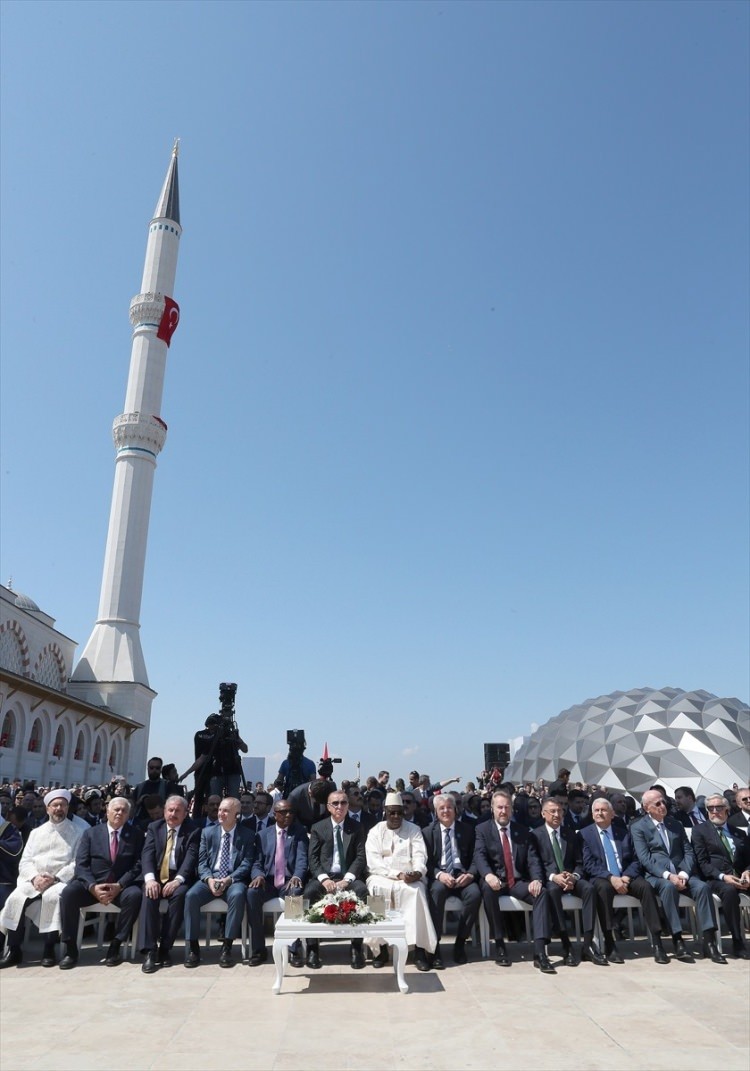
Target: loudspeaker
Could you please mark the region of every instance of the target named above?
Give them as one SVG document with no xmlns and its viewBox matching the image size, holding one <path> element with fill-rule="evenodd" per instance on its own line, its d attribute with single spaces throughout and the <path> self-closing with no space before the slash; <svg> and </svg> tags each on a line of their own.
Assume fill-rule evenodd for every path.
<svg viewBox="0 0 750 1071">
<path fill-rule="evenodd" d="M 503 770 L 510 764 L 510 749 L 508 743 L 484 743 L 484 769 L 489 770 L 496 766 Z"/>
</svg>

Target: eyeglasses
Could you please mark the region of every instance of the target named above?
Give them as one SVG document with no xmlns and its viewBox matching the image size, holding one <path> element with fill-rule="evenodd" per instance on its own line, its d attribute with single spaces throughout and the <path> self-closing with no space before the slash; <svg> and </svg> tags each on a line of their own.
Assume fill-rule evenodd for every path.
<svg viewBox="0 0 750 1071">
<path fill-rule="evenodd" d="M 329 801 L 329 805 L 335 807 L 344 807 L 348 805 L 348 800 L 338 801 Z"/>
<path fill-rule="evenodd" d="M 737 802 L 742 803 L 746 803 L 750 802 L 750 796 L 736 796 L 735 798 Z"/>
<path fill-rule="evenodd" d="M 277 815 L 287 815 L 292 813 L 291 808 L 276 808 L 274 812 Z"/>
<path fill-rule="evenodd" d="M 723 811 L 728 810 L 728 805 L 707 805 L 707 811 L 711 812 L 718 811 Z"/>
<path fill-rule="evenodd" d="M 666 802 L 662 800 L 658 800 L 660 801 L 656 801 L 651 805 L 657 807 L 662 807 L 666 808 L 667 806 Z"/>
</svg>

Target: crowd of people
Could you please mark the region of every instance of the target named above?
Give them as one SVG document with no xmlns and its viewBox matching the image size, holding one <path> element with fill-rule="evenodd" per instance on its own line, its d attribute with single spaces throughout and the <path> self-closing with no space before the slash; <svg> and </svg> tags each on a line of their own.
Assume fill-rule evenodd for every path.
<svg viewBox="0 0 750 1071">
<path fill-rule="evenodd" d="M 671 798 L 662 786 L 654 785 L 640 799 L 599 785 L 571 784 L 569 771 L 561 769 L 555 781 L 512 785 L 495 768 L 458 789 L 459 777 L 436 781 L 416 770 L 392 783 L 388 769 L 363 781 L 336 781 L 312 769 L 308 780 L 280 776 L 272 785 L 243 786 L 237 794 L 213 790 L 198 808 L 188 796 L 174 767 L 155 757 L 148 761 L 146 780 L 132 787 L 116 779 L 107 786 L 50 787 L 18 783 L 0 786 L 0 969 L 22 963 L 27 918 L 35 923 L 42 937 L 42 966 L 72 969 L 79 961 L 78 933 L 81 910 L 97 903 L 117 906 L 104 963 L 117 967 L 130 932 L 137 932 L 144 974 L 171 966 L 174 947 L 184 926 L 184 967 L 199 967 L 201 908 L 219 898 L 225 902 L 219 966 L 235 966 L 234 948 L 246 917 L 251 938 L 247 963 L 254 968 L 268 960 L 262 908 L 272 898 L 300 895 L 311 905 L 328 895 L 345 892 L 401 912 L 417 970 L 429 971 L 467 962 L 467 944 L 482 909 L 487 914 L 497 966 L 511 967 L 510 939 L 520 937 L 519 910 L 530 914 L 534 967 L 546 975 L 584 961 L 602 967 L 623 962 L 621 894 L 638 901 L 656 964 L 693 960 L 698 953 L 714 963 L 726 963 L 725 953 L 747 960 L 742 894 L 750 893 L 750 788 L 737 786 L 697 799 L 690 786 L 680 786 Z M 385 967 L 390 952 L 375 928 L 351 944 L 351 968 Z M 289 947 L 290 964 L 315 970 L 324 962 L 319 940 Z M 449 896 L 460 906 L 455 940 L 443 949 L 444 914 Z M 685 896 L 689 896 L 701 940 L 690 945 L 684 940 Z M 580 912 L 582 943 L 577 954 L 570 933 L 570 906 Z M 732 945 L 722 949 L 719 909 Z M 560 963 L 552 960 L 552 942 L 559 942 Z"/>
</svg>

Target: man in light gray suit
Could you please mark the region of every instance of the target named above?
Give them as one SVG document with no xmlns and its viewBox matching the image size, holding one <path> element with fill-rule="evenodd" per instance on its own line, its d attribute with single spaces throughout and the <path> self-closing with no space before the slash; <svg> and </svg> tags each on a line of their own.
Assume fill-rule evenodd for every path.
<svg viewBox="0 0 750 1071">
<path fill-rule="evenodd" d="M 667 816 L 665 797 L 656 789 L 645 792 L 641 801 L 645 815 L 629 828 L 636 853 L 648 881 L 660 897 L 663 909 L 672 934 L 675 957 L 688 963 L 694 961 L 684 943 L 679 912 L 679 897 L 682 892 L 694 899 L 698 923 L 703 933 L 703 955 L 716 963 L 727 963 L 716 944 L 716 921 L 711 893 L 705 882 L 695 876 L 695 857 L 690 843 L 680 822 Z"/>
</svg>

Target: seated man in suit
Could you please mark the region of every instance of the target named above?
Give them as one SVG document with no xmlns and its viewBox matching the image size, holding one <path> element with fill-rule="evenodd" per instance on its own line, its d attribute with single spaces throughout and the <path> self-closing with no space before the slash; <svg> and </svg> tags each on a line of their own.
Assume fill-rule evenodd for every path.
<svg viewBox="0 0 750 1071">
<path fill-rule="evenodd" d="M 649 882 L 660 898 L 663 910 L 671 930 L 676 959 L 693 963 L 693 958 L 684 943 L 679 912 L 679 896 L 682 892 L 692 897 L 695 902 L 698 921 L 704 935 L 703 954 L 717 963 L 726 963 L 715 942 L 716 922 L 711 894 L 706 884 L 695 875 L 695 856 L 682 824 L 667 815 L 667 800 L 660 789 L 652 789 L 645 792 L 642 799 L 643 817 L 631 825 L 630 832 L 638 859 Z"/>
<path fill-rule="evenodd" d="M 251 954 L 249 965 L 254 968 L 267 960 L 263 931 L 263 906 L 268 900 L 289 895 L 301 895 L 308 868 L 308 835 L 301 823 L 295 821 L 293 806 L 290 801 L 281 798 L 274 804 L 273 815 L 275 822 L 259 834 L 260 849 L 253 866 L 247 894 L 248 919 L 251 931 Z M 302 966 L 302 955 L 296 942 L 294 950 L 290 952 L 290 961 L 293 966 Z"/>
<path fill-rule="evenodd" d="M 542 806 L 543 825 L 531 831 L 531 845 L 545 874 L 550 916 L 555 921 L 560 934 L 564 956 L 564 965 L 574 967 L 578 962 L 572 949 L 563 906 L 563 894 L 570 893 L 582 899 L 583 944 L 581 958 L 596 965 L 607 966 L 607 960 L 592 943 L 595 924 L 595 896 L 593 886 L 583 878 L 582 848 L 579 833 L 561 829 L 564 808 L 556 798 L 547 797 Z"/>
<path fill-rule="evenodd" d="M 736 813 L 732 814 L 728 821 L 730 828 L 744 832 L 750 837 L 750 787 L 745 786 L 738 789 L 735 795 L 735 805 L 738 809 Z"/>
<path fill-rule="evenodd" d="M 614 808 L 606 798 L 597 798 L 592 805 L 593 825 L 587 826 L 580 831 L 583 849 L 583 866 L 587 877 L 594 884 L 599 918 L 605 937 L 605 954 L 609 962 L 619 964 L 624 962 L 615 942 L 614 933 L 613 906 L 615 894 L 629 895 L 639 899 L 645 921 L 653 940 L 655 962 L 662 965 L 669 962 L 661 941 L 662 925 L 654 893 L 642 874 L 629 834 L 618 829 L 614 823 Z"/>
<path fill-rule="evenodd" d="M 404 810 L 400 793 L 392 792 L 386 796 L 384 811 L 386 820 L 374 826 L 368 834 L 366 844 L 367 868 L 369 872 L 367 888 L 370 893 L 384 896 L 388 907 L 391 903 L 405 915 L 407 943 L 415 946 L 415 961 L 418 971 L 430 971 L 431 965 L 428 956 L 434 952 L 437 940 L 426 895 L 427 854 L 422 833 L 417 826 L 404 820 Z M 385 966 L 388 960 L 388 945 L 377 938 L 368 938 L 368 944 L 373 950 L 373 966 L 377 968 Z"/>
<path fill-rule="evenodd" d="M 473 862 L 475 839 L 475 831 L 472 825 L 457 821 L 455 803 L 451 793 L 435 797 L 434 808 L 436 821 L 423 830 L 428 860 L 429 904 L 437 941 L 432 963 L 433 969 L 443 969 L 440 941 L 442 935 L 445 904 L 449 895 L 461 899 L 462 907 L 453 952 L 454 963 L 459 964 L 467 963 L 465 948 L 466 938 L 472 933 L 481 903 L 481 895 Z"/>
<path fill-rule="evenodd" d="M 242 824 L 252 831 L 259 834 L 269 826 L 273 825 L 274 818 L 271 812 L 273 801 L 272 795 L 265 791 L 260 791 L 256 793 L 253 808 L 253 815 L 249 818 L 242 820 Z"/>
<path fill-rule="evenodd" d="M 241 935 L 247 886 L 259 847 L 257 835 L 237 823 L 241 811 L 239 799 L 226 796 L 218 807 L 218 825 L 202 829 L 198 862 L 198 881 L 188 890 L 185 901 L 185 935 L 186 939 L 185 968 L 197 968 L 200 964 L 199 938 L 200 934 L 200 908 L 218 897 L 227 903 L 226 921 L 219 962 L 219 967 L 230 968 L 234 966 L 232 951 L 233 942 Z"/>
<path fill-rule="evenodd" d="M 77 847 L 74 879 L 63 891 L 61 898 L 62 939 L 66 947 L 66 954 L 59 964 L 62 970 L 74 968 L 78 961 L 77 937 L 80 909 L 96 902 L 120 907 L 115 924 L 115 935 L 108 948 L 104 964 L 111 967 L 122 964 L 121 943 L 126 940 L 138 916 L 142 897 L 141 854 L 145 836 L 138 827 L 127 824 L 131 811 L 130 802 L 123 797 L 114 797 L 106 807 L 106 822 L 89 828 L 83 833 Z"/>
<path fill-rule="evenodd" d="M 145 974 L 155 973 L 160 967 L 171 966 L 171 951 L 183 921 L 186 894 L 196 879 L 201 831 L 197 824 L 189 818 L 187 802 L 182 796 L 174 795 L 167 799 L 164 810 L 164 818 L 151 824 L 147 831 L 142 856 L 144 883 L 141 914 L 140 947 L 146 957 L 141 969 Z M 160 905 L 165 900 L 167 904 L 166 916 L 160 915 Z"/>
<path fill-rule="evenodd" d="M 546 953 L 550 930 L 543 869 L 531 847 L 530 830 L 518 822 L 511 820 L 512 810 L 511 796 L 504 790 L 494 792 L 491 801 L 491 818 L 477 823 L 474 859 L 473 863 L 481 882 L 481 892 L 487 917 L 490 922 L 496 947 L 495 963 L 504 968 L 512 965 L 505 944 L 505 933 L 498 897 L 511 895 L 519 900 L 532 906 L 532 919 L 534 947 L 533 966 L 546 974 L 557 974 Z"/>
<path fill-rule="evenodd" d="M 686 828 L 691 828 L 699 826 L 707 821 L 707 815 L 705 809 L 698 807 L 693 789 L 689 785 L 676 788 L 674 797 L 676 806 L 674 817 Z"/>
<path fill-rule="evenodd" d="M 722 794 L 709 795 L 706 801 L 708 821 L 694 828 L 692 836 L 692 846 L 700 873 L 712 894 L 719 896 L 732 939 L 733 957 L 741 959 L 750 959 L 750 953 L 745 942 L 741 918 L 739 893 L 750 891 L 750 839 L 738 829 L 732 829 L 727 823 L 729 808 L 727 801 Z"/>
<path fill-rule="evenodd" d="M 365 833 L 363 826 L 348 816 L 348 796 L 343 790 L 334 788 L 327 796 L 327 809 L 330 816 L 313 825 L 310 837 L 308 856 L 310 879 L 305 887 L 303 895 L 312 904 L 326 895 L 339 891 L 351 891 L 360 899 L 366 899 L 367 889 L 364 880 L 366 874 Z M 351 940 L 351 965 L 353 969 L 362 969 L 365 964 L 362 938 Z M 307 967 L 319 970 L 321 963 L 318 940 L 308 940 Z"/>
</svg>

